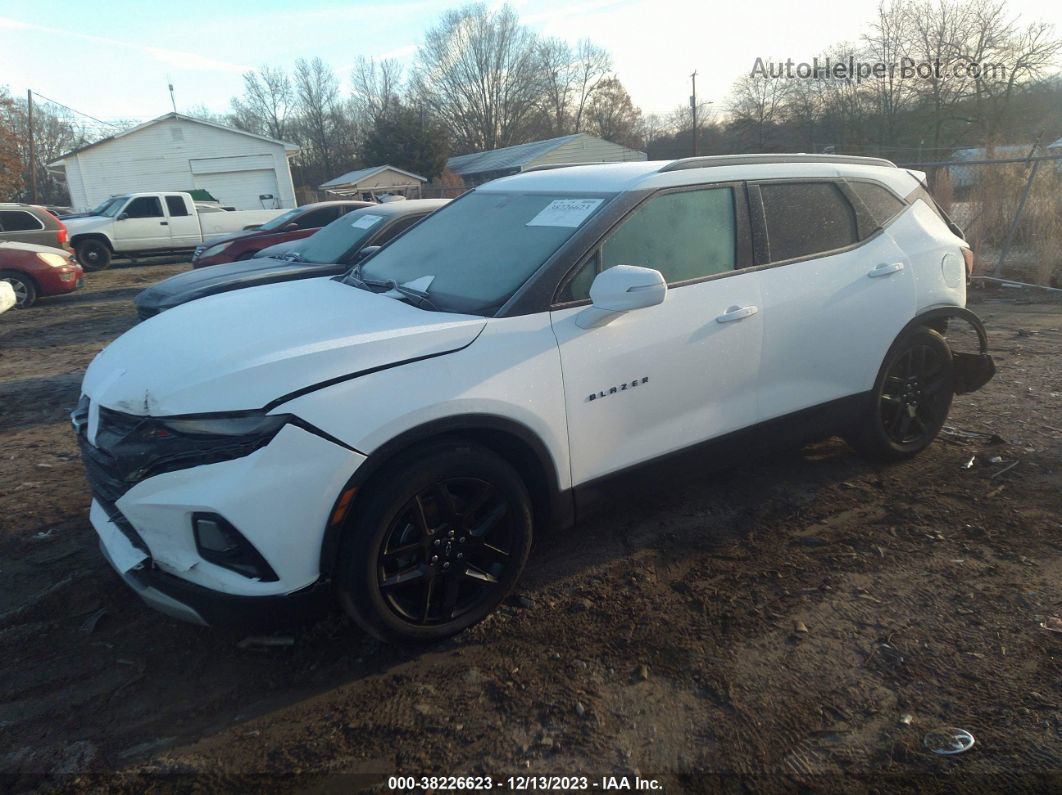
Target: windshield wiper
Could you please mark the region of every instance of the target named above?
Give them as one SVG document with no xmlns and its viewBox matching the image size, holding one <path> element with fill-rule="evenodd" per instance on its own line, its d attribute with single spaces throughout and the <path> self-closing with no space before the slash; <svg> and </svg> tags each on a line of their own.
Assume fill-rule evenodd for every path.
<svg viewBox="0 0 1062 795">
<path fill-rule="evenodd" d="M 431 311 L 441 311 L 426 292 L 405 285 L 401 285 L 393 280 L 378 280 L 361 277 L 361 267 L 360 262 L 342 277 L 335 277 L 343 283 L 359 288 L 375 292 L 372 288 L 378 288 L 379 294 L 393 291 L 398 293 L 405 299 L 409 299 L 410 303 L 417 307 Z"/>
</svg>

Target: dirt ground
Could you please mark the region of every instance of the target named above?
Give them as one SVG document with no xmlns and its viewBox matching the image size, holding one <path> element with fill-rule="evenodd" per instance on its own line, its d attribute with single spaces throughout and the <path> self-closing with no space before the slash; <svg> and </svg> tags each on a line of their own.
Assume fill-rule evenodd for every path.
<svg viewBox="0 0 1062 795">
<path fill-rule="evenodd" d="M 986 291 L 973 298 L 990 331 L 1000 374 L 980 393 L 956 398 L 948 434 L 912 463 L 889 467 L 868 466 L 837 439 L 721 473 L 704 471 L 636 496 L 568 532 L 540 534 L 517 598 L 475 629 L 443 645 L 420 651 L 386 647 L 362 635 L 339 613 L 295 632 L 290 647 L 241 647 L 242 633 L 180 624 L 144 607 L 103 562 L 87 518 L 89 499 L 69 422 L 83 370 L 97 350 L 135 322 L 131 299 L 138 289 L 186 265 L 121 267 L 88 276 L 86 290 L 0 317 L 0 790 L 113 788 L 134 792 L 202 787 L 231 790 L 387 791 L 387 775 L 484 775 L 508 790 L 508 775 L 585 775 L 592 790 L 609 774 L 654 778 L 670 791 L 1062 791 L 1062 636 L 1040 626 L 1062 610 L 1062 306 L 1017 290 Z M 922 746 L 927 731 L 950 726 L 968 729 L 977 740 L 973 749 L 953 757 L 934 756 Z"/>
</svg>

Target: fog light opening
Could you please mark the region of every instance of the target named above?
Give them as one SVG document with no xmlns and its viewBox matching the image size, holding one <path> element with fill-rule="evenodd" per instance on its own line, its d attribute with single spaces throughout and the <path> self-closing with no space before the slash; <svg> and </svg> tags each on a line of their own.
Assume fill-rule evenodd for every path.
<svg viewBox="0 0 1062 795">
<path fill-rule="evenodd" d="M 275 572 L 253 545 L 229 522 L 217 514 L 194 514 L 192 518 L 193 530 L 198 553 L 205 560 L 249 578 L 269 582 L 275 581 L 279 579 Z"/>
</svg>

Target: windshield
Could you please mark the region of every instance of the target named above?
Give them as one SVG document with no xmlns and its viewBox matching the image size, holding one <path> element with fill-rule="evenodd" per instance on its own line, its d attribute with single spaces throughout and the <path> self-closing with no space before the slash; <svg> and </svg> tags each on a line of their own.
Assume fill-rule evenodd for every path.
<svg viewBox="0 0 1062 795">
<path fill-rule="evenodd" d="M 591 216 L 607 203 L 610 197 L 581 194 L 530 194 L 475 191 L 430 215 L 363 263 L 361 274 L 365 279 L 402 284 L 433 276 L 428 287 L 421 287 L 440 310 L 487 315 L 503 303 Z"/>
<path fill-rule="evenodd" d="M 359 210 L 342 216 L 316 232 L 299 245 L 297 252 L 301 260 L 312 263 L 323 264 L 340 262 L 348 252 L 380 227 L 385 218 L 378 214 L 373 214 L 370 207 L 368 212 Z"/>
<path fill-rule="evenodd" d="M 115 217 L 128 198 L 127 196 L 117 196 L 106 199 L 89 213 L 92 216 Z"/>
<path fill-rule="evenodd" d="M 295 217 L 301 213 L 301 208 L 296 208 L 286 212 L 263 224 L 259 227 L 261 230 L 272 231 L 280 229 L 288 223 L 290 223 Z"/>
</svg>

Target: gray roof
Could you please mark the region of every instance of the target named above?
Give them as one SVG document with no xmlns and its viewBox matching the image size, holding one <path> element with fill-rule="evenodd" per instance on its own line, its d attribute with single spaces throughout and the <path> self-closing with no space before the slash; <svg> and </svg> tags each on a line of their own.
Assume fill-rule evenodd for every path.
<svg viewBox="0 0 1062 795">
<path fill-rule="evenodd" d="M 447 160 L 447 169 L 461 176 L 473 174 L 512 170 L 517 170 L 547 153 L 586 134 L 577 133 L 575 134 L 488 151 L 452 157 Z"/>
<path fill-rule="evenodd" d="M 341 186 L 354 185 L 363 180 L 386 170 L 394 171 L 412 178 L 421 182 L 427 182 L 426 178 L 398 168 L 388 165 L 382 165 L 348 172 L 324 183 L 319 186 L 322 189 Z"/>
</svg>

